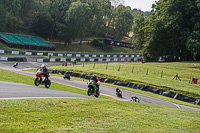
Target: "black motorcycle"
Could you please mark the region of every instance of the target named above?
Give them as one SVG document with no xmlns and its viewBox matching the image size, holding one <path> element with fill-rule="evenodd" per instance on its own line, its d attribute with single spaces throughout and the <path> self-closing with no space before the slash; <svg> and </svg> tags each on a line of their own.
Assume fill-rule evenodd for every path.
<svg viewBox="0 0 200 133">
<path fill-rule="evenodd" d="M 65 79 L 65 78 L 69 80 L 70 80 L 70 74 L 65 74 L 63 78 Z"/>
<path fill-rule="evenodd" d="M 117 91 L 116 89 L 116 95 L 121 98 L 122 98 L 122 91 L 118 89 Z"/>
<path fill-rule="evenodd" d="M 18 65 L 18 63 L 14 63 L 13 67 L 17 67 Z"/>
<path fill-rule="evenodd" d="M 93 80 L 91 80 L 87 83 L 88 85 L 88 91 L 87 92 L 88 96 L 93 95 L 97 98 L 99 97 L 100 93 L 99 89 Z"/>
</svg>

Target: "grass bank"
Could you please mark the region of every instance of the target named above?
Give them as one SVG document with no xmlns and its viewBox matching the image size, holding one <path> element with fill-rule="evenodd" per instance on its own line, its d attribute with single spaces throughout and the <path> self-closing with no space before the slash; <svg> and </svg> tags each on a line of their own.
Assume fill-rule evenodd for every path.
<svg viewBox="0 0 200 133">
<path fill-rule="evenodd" d="M 193 62 L 175 62 L 171 63 L 147 63 L 143 64 L 139 63 L 120 63 L 98 64 L 89 64 L 70 66 L 57 66 L 51 67 L 48 69 L 60 70 L 77 72 L 91 75 L 95 73 L 99 77 L 115 79 L 136 83 L 148 86 L 151 86 L 170 91 L 188 96 L 198 98 L 200 98 L 200 84 L 190 84 L 189 81 L 193 77 L 200 79 L 200 72 L 199 70 L 200 62 L 195 62 L 196 65 L 193 68 Z M 181 81 L 174 79 L 173 79 L 177 74 L 177 72 L 181 80 Z"/>
<path fill-rule="evenodd" d="M 128 48 L 115 46 L 111 46 L 111 49 L 100 49 L 95 47 L 91 44 L 87 43 L 89 44 L 84 43 L 86 44 L 71 44 L 67 45 L 61 44 L 54 44 L 56 47 L 56 51 L 69 51 L 74 52 L 72 51 L 77 52 L 104 52 L 119 53 L 139 53 L 139 51 Z"/>
<path fill-rule="evenodd" d="M 199 122 L 200 116 L 200 112 L 169 107 L 134 103 L 114 100 L 92 99 L 28 99 L 24 100 L 1 100 L 0 105 L 0 124 L 0 132 L 139 132 L 143 133 L 150 132 L 164 132 L 162 133 L 175 132 L 187 133 L 189 132 L 196 133 L 200 132 Z"/>
<path fill-rule="evenodd" d="M 76 52 L 98 52 L 103 53 L 101 52 L 106 53 L 110 52 L 113 53 L 140 53 L 140 51 L 131 49 L 129 48 L 119 47 L 115 46 L 111 46 L 111 49 L 104 49 L 104 50 L 97 48 L 90 44 L 85 43 L 83 44 L 72 44 L 68 45 L 60 44 L 54 44 L 56 47 L 56 51 L 54 52 L 59 51 L 67 52 L 65 51 Z M 19 50 L 25 51 L 40 52 L 49 52 L 47 51 L 35 50 L 21 49 L 17 48 L 13 48 L 9 47 L 1 42 L 0 43 L 0 49 L 4 49 Z M 50 52 L 52 52 L 51 50 Z"/>
</svg>

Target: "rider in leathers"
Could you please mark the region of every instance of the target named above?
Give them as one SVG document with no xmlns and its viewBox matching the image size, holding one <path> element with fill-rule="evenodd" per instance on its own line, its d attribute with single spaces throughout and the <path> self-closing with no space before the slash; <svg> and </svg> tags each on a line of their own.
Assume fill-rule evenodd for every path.
<svg viewBox="0 0 200 133">
<path fill-rule="evenodd" d="M 98 78 L 97 78 L 95 74 L 91 77 L 91 81 L 92 79 L 95 83 L 98 89 L 99 89 L 100 84 L 98 83 L 100 82 Z"/>
</svg>

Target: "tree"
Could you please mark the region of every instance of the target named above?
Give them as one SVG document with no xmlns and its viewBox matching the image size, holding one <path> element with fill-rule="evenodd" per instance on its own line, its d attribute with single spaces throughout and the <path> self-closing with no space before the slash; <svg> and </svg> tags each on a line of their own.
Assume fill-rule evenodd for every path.
<svg viewBox="0 0 200 133">
<path fill-rule="evenodd" d="M 50 38 L 51 36 L 51 29 L 53 26 L 53 22 L 52 22 L 50 17 L 46 15 L 40 14 L 38 14 L 33 20 L 33 22 L 31 24 L 31 29 L 32 33 L 38 36 L 45 38 Z"/>
<path fill-rule="evenodd" d="M 128 35 L 132 28 L 133 20 L 133 15 L 130 9 L 126 7 L 122 6 L 118 6 L 116 9 L 116 13 L 115 11 L 116 15 L 115 20 L 113 34 L 114 32 L 113 37 L 113 39 L 118 40 L 122 40 L 124 36 L 130 36 Z"/>
<path fill-rule="evenodd" d="M 144 44 L 144 39 L 145 41 L 143 26 L 144 28 L 144 21 L 145 17 L 143 13 L 142 15 L 139 11 L 134 13 L 133 29 L 133 41 L 132 39 L 133 44 L 136 48 L 137 49 L 142 49 L 142 45 Z"/>
<path fill-rule="evenodd" d="M 89 6 L 91 9 L 92 21 L 90 30 L 93 35 L 96 36 L 100 36 L 105 37 L 105 35 L 108 19 L 111 11 L 110 7 L 111 8 L 109 0 L 89 0 L 88 2 Z"/>
<path fill-rule="evenodd" d="M 193 25 L 191 22 L 191 18 L 194 16 L 195 12 L 195 4 L 193 0 L 159 0 L 154 6 L 153 4 L 153 9 L 150 15 L 150 17 L 145 20 L 144 30 L 146 40 L 145 41 L 143 47 L 144 45 L 143 54 L 148 58 L 155 58 L 164 57 L 167 61 L 185 60 L 189 54 L 186 44 L 189 34 Z"/>
<path fill-rule="evenodd" d="M 6 12 L 2 1 L 0 1 L 0 21 L 1 19 L 0 23 L 1 27 L 0 25 L 0 31 L 4 31 L 5 27 L 6 15 L 5 17 Z"/>
<path fill-rule="evenodd" d="M 199 60 L 200 59 L 199 55 L 200 57 L 199 52 L 200 54 L 199 50 L 200 52 L 200 0 L 196 0 L 195 3 L 197 5 L 195 11 L 195 13 L 191 20 L 192 24 L 194 25 L 192 30 L 186 33 L 190 33 L 188 38 L 187 41 L 186 45 L 189 51 L 190 50 L 195 56 L 196 60 Z"/>
<path fill-rule="evenodd" d="M 82 41 L 85 36 L 88 32 L 91 21 L 91 9 L 87 3 L 81 3 L 79 0 L 78 2 L 74 2 L 71 4 L 69 9 L 66 14 L 66 22 L 69 27 L 70 27 L 71 31 L 70 31 L 75 37 L 79 37 L 80 39 L 80 44 L 82 44 Z"/>
</svg>

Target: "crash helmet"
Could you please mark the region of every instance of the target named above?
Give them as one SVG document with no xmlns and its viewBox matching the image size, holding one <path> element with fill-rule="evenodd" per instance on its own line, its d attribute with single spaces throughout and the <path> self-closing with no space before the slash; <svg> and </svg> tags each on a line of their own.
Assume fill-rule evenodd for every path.
<svg viewBox="0 0 200 133">
<path fill-rule="evenodd" d="M 94 73 L 93 78 L 96 78 L 96 75 Z"/>
<path fill-rule="evenodd" d="M 46 67 L 43 63 L 41 66 L 42 69 L 46 68 Z"/>
</svg>

